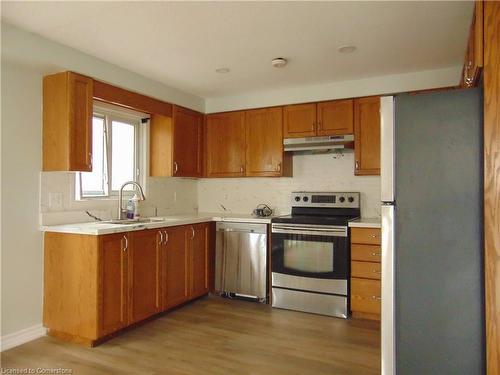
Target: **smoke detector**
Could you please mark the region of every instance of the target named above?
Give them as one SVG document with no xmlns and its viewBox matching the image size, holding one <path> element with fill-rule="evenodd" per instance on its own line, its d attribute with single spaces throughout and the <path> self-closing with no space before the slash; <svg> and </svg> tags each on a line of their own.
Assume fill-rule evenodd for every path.
<svg viewBox="0 0 500 375">
<path fill-rule="evenodd" d="M 276 68 L 281 68 L 287 65 L 288 61 L 284 58 L 283 58 L 279 57 L 281 58 L 276 58 L 271 61 L 272 66 Z"/>
</svg>

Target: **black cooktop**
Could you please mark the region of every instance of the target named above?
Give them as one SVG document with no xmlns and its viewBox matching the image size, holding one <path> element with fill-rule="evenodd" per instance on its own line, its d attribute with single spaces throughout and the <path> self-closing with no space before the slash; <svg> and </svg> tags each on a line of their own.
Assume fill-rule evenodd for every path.
<svg viewBox="0 0 500 375">
<path fill-rule="evenodd" d="M 359 217 L 359 215 L 337 216 L 310 215 L 309 215 L 288 215 L 276 217 L 272 219 L 272 223 L 287 223 L 306 224 L 329 225 L 340 225 L 345 226 L 349 221 Z"/>
</svg>

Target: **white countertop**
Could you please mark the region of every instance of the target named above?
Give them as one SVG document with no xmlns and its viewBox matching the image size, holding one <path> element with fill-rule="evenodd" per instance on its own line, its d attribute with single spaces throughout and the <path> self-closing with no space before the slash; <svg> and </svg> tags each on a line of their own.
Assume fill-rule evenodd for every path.
<svg viewBox="0 0 500 375">
<path fill-rule="evenodd" d="M 348 223 L 349 228 L 350 227 L 356 227 L 375 228 L 381 228 L 381 218 L 366 218 L 362 217 L 353 220 Z"/>
<path fill-rule="evenodd" d="M 199 213 L 197 214 L 192 214 L 169 216 L 154 218 L 154 222 L 131 224 L 113 224 L 105 222 L 90 222 L 67 224 L 59 225 L 43 226 L 39 227 L 41 231 L 49 232 L 68 233 L 76 234 L 97 235 L 126 232 L 174 226 L 194 224 L 198 223 L 216 221 L 229 221 L 251 223 L 270 223 L 272 217 L 257 217 L 253 215 L 244 214 L 206 213 Z"/>
</svg>

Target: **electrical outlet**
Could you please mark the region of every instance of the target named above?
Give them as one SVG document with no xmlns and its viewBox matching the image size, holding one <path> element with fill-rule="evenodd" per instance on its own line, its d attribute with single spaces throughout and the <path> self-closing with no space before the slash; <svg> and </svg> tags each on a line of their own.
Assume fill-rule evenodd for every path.
<svg viewBox="0 0 500 375">
<path fill-rule="evenodd" d="M 53 192 L 49 193 L 49 207 L 52 209 L 61 209 L 63 205 L 63 194 L 60 192 Z"/>
</svg>

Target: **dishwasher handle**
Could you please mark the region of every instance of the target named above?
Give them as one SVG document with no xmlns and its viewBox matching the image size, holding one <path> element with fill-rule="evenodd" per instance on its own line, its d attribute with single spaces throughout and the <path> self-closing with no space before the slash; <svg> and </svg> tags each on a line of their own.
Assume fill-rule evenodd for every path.
<svg viewBox="0 0 500 375">
<path fill-rule="evenodd" d="M 216 227 L 217 232 L 230 232 L 252 234 L 262 234 L 267 235 L 267 225 L 265 224 L 254 223 L 232 222 L 217 222 Z"/>
</svg>

